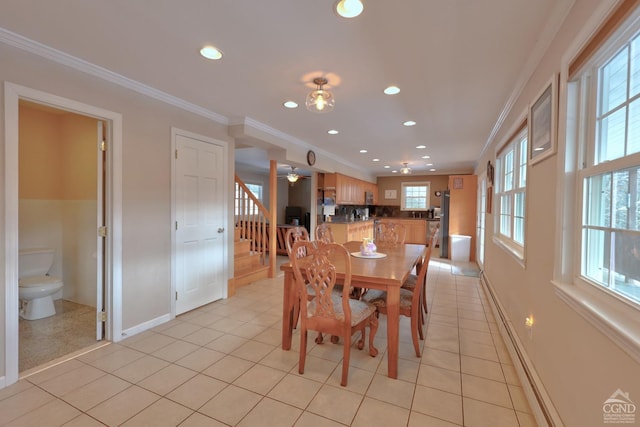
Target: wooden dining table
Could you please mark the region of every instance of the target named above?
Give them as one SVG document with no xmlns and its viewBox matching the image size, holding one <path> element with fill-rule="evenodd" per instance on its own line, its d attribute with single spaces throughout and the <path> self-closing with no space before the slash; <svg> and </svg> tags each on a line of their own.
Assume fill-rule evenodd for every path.
<svg viewBox="0 0 640 427">
<path fill-rule="evenodd" d="M 388 377 L 396 379 L 398 374 L 399 334 L 399 310 L 400 288 L 415 266 L 421 261 L 426 249 L 426 245 L 416 244 L 402 244 L 400 245 L 378 248 L 378 253 L 387 256 L 376 258 L 362 258 L 351 255 L 352 275 L 351 287 L 357 287 L 383 290 L 387 292 L 387 339 L 388 361 Z M 294 321 L 293 316 L 295 304 L 299 304 L 298 294 L 295 290 L 295 281 L 291 263 L 284 263 L 280 268 L 284 273 L 284 284 L 282 338 L 282 349 L 291 350 Z M 361 242 L 353 241 L 343 244 L 350 253 L 359 252 Z M 337 262 L 335 266 L 338 280 L 344 279 L 344 266 Z"/>
</svg>

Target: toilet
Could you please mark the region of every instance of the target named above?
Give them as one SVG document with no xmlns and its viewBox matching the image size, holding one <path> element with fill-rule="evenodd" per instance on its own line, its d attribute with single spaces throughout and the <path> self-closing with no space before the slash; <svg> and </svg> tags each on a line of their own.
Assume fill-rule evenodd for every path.
<svg viewBox="0 0 640 427">
<path fill-rule="evenodd" d="M 53 301 L 53 295 L 62 289 L 63 283 L 61 279 L 47 274 L 53 264 L 55 250 L 48 248 L 35 248 L 33 249 L 23 249 L 19 251 L 19 282 L 18 293 L 21 304 L 20 315 L 23 319 L 30 320 L 35 320 L 55 315 L 55 309 Z"/>
</svg>

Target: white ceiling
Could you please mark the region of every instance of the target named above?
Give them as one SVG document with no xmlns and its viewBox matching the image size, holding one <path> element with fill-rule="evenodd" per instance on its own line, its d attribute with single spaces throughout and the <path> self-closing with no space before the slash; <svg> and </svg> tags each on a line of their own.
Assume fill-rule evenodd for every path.
<svg viewBox="0 0 640 427">
<path fill-rule="evenodd" d="M 404 161 L 419 173 L 428 169 L 421 155 L 430 155 L 437 174 L 472 170 L 506 104 L 532 69 L 531 59 L 545 46 L 540 42 L 573 0 L 364 0 L 365 10 L 359 17 L 348 20 L 337 16 L 332 9 L 335 0 L 109 0 L 31 0 L 2 0 L 0 7 L 0 27 L 202 107 L 229 124 L 251 121 L 291 142 L 316 147 L 318 151 L 376 175 L 390 175 L 384 164 L 398 169 Z M 336 98 L 335 111 L 320 115 L 304 110 L 305 95 L 313 88 L 312 78 L 325 75 Z M 204 44 L 214 44 L 226 54 L 221 61 L 207 61 L 197 53 Z M 240 150 L 237 159 L 267 157 L 253 150 Z M 381 93 L 391 83 L 400 86 L 401 93 L 392 97 Z M 290 98 L 302 106 L 295 110 L 285 109 L 281 104 Z M 417 125 L 409 128 L 401 125 L 406 120 L 415 120 Z M 339 129 L 339 135 L 327 135 L 329 129 Z M 414 148 L 423 143 L 426 149 Z"/>
</svg>

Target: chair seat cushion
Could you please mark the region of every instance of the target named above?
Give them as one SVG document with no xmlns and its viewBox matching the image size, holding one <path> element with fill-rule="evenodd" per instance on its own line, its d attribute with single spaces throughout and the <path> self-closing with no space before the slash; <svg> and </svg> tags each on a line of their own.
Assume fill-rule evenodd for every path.
<svg viewBox="0 0 640 427">
<path fill-rule="evenodd" d="M 376 310 L 375 306 L 366 302 L 349 298 L 349 303 L 351 310 L 351 326 L 354 326 L 373 314 Z M 334 291 L 331 296 L 334 311 L 338 320 L 344 320 L 344 313 L 342 303 L 342 294 Z M 311 317 L 315 315 L 316 307 L 316 300 L 314 299 L 307 303 L 307 317 Z"/>
<path fill-rule="evenodd" d="M 370 289 L 363 295 L 362 300 L 371 304 L 377 307 L 386 307 L 386 303 L 387 293 L 386 291 Z M 400 288 L 400 308 L 403 309 L 407 308 L 411 308 L 412 304 L 413 293 L 411 291 Z"/>
<path fill-rule="evenodd" d="M 414 274 L 410 274 L 402 285 L 402 289 L 406 289 L 412 291 L 415 289 L 418 278 L 418 276 Z"/>
</svg>

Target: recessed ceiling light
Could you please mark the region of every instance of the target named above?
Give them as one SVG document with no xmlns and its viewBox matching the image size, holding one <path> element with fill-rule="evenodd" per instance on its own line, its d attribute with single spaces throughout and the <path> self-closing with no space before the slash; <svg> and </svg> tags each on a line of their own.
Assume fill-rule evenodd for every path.
<svg viewBox="0 0 640 427">
<path fill-rule="evenodd" d="M 433 163 L 427 163 L 426 166 L 433 166 Z"/>
<path fill-rule="evenodd" d="M 283 103 L 284 107 L 291 109 L 297 108 L 298 106 L 298 104 L 294 101 L 287 101 Z"/>
<path fill-rule="evenodd" d="M 426 147 L 426 145 L 419 145 L 415 147 L 418 149 L 425 149 Z"/>
<path fill-rule="evenodd" d="M 385 169 L 389 169 L 391 167 L 389 165 L 385 165 L 384 167 Z"/>
<path fill-rule="evenodd" d="M 383 92 L 388 95 L 394 95 L 399 93 L 400 92 L 400 88 L 396 86 L 390 86 L 386 88 L 385 88 Z"/>
<path fill-rule="evenodd" d="M 335 135 L 339 133 L 339 131 L 334 129 L 330 129 L 332 130 L 328 130 L 327 133 L 331 135 Z"/>
<path fill-rule="evenodd" d="M 375 158 L 371 160 L 374 162 L 378 162 L 381 160 L 379 158 Z"/>
<path fill-rule="evenodd" d="M 424 159 L 428 159 L 431 157 L 429 155 L 425 155 L 420 158 Z"/>
<path fill-rule="evenodd" d="M 408 120 L 403 123 L 404 126 L 410 127 L 416 125 L 416 122 L 412 120 Z"/>
<path fill-rule="evenodd" d="M 362 12 L 364 7 L 361 0 L 340 0 L 335 4 L 335 9 L 339 16 L 346 18 L 353 18 L 359 16 Z"/>
<path fill-rule="evenodd" d="M 437 170 L 435 168 L 431 168 L 430 170 L 431 172 L 435 172 Z"/>
<path fill-rule="evenodd" d="M 361 153 L 365 153 L 369 152 L 365 149 L 362 149 L 358 151 Z"/>
<path fill-rule="evenodd" d="M 208 59 L 214 60 L 218 60 L 222 58 L 223 54 L 218 48 L 208 45 L 210 46 L 205 46 L 200 50 L 200 54 L 204 57 Z"/>
<path fill-rule="evenodd" d="M 393 173 L 397 173 L 399 171 L 395 170 L 390 171 Z"/>
</svg>

